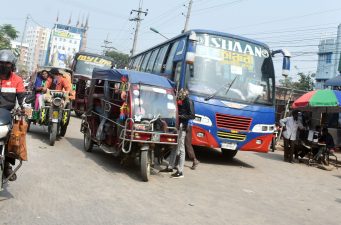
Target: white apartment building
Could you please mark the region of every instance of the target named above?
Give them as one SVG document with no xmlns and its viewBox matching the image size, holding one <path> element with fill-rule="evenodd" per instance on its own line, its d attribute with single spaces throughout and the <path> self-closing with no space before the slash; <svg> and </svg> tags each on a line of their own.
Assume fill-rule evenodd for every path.
<svg viewBox="0 0 341 225">
<path fill-rule="evenodd" d="M 29 27 L 25 35 L 25 42 L 28 43 L 29 47 L 28 61 L 27 65 L 29 71 L 34 71 L 37 67 L 42 66 L 45 64 L 46 54 L 49 41 L 50 37 L 51 30 L 48 28 L 41 27 L 37 26 L 38 27 Z"/>
</svg>

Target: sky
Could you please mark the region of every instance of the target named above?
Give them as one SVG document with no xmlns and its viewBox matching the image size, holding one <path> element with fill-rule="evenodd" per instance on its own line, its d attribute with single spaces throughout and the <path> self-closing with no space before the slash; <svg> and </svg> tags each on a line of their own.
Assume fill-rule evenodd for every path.
<svg viewBox="0 0 341 225">
<path fill-rule="evenodd" d="M 266 43 L 273 50 L 283 48 L 289 50 L 292 56 L 290 76 L 296 81 L 298 72 L 312 73 L 316 72 L 318 44 L 321 39 L 328 38 L 335 38 L 338 26 L 341 22 L 341 0 L 288 0 L 284 1 L 274 0 L 193 0 L 193 5 L 189 22 L 189 29 L 209 29 L 239 35 Z M 6 9 L 16 9 L 14 10 L 1 10 L 0 19 L 0 24 L 10 23 L 21 33 L 24 31 L 25 17 L 29 15 L 28 27 L 39 25 L 45 27 L 52 28 L 58 14 L 60 23 L 67 23 L 71 15 L 72 20 L 71 25 L 75 25 L 78 18 L 82 19 L 89 15 L 89 24 L 87 50 L 96 53 L 103 52 L 103 42 L 107 37 L 111 45 L 121 52 L 129 54 L 132 47 L 134 29 L 136 24 L 128 19 L 134 18 L 135 14 L 130 15 L 131 9 L 138 9 L 140 0 L 29 0 L 6 1 Z M 170 38 L 180 34 L 184 26 L 187 7 L 189 0 L 142 0 L 142 10 L 148 10 L 147 16 L 142 16 L 142 20 L 137 45 L 137 51 L 142 51 L 165 40 L 165 38 L 151 31 L 150 27 L 155 28 L 165 36 Z M 277 77 L 280 76 L 282 58 L 277 56 L 274 60 Z"/>
</svg>

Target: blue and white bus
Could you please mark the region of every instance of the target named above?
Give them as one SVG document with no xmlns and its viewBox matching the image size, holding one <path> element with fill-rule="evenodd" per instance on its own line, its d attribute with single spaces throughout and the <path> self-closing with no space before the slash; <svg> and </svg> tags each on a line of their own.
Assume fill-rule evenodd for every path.
<svg viewBox="0 0 341 225">
<path fill-rule="evenodd" d="M 275 74 L 272 56 L 280 52 L 283 56 L 283 75 L 287 75 L 290 65 L 290 54 L 283 50 L 271 51 L 268 46 L 260 42 L 230 34 L 206 30 L 191 30 L 131 57 L 129 68 L 134 70 L 143 71 L 166 77 L 175 82 L 178 88 L 187 88 L 194 103 L 196 117 L 193 122 L 192 133 L 192 144 L 196 146 L 204 146 L 212 148 L 219 148 L 227 157 L 231 158 L 235 156 L 238 150 L 262 152 L 268 152 L 273 136 L 275 120 Z"/>
</svg>

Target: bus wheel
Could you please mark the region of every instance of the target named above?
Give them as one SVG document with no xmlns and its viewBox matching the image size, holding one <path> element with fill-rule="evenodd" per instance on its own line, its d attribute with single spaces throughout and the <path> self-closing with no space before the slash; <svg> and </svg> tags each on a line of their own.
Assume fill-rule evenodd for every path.
<svg viewBox="0 0 341 225">
<path fill-rule="evenodd" d="M 229 160 L 233 159 L 236 155 L 238 151 L 239 150 L 237 150 L 221 149 L 224 157 L 225 158 Z"/>
</svg>

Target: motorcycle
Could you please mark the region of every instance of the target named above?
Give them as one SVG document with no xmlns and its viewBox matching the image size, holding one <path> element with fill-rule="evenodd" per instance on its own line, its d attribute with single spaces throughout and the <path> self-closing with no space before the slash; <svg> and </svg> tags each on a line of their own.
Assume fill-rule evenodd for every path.
<svg viewBox="0 0 341 225">
<path fill-rule="evenodd" d="M 15 176 L 16 171 L 20 168 L 22 164 L 22 160 L 18 161 L 20 162 L 15 168 L 11 174 L 10 174 L 6 179 L 4 175 L 5 169 L 5 164 L 6 152 L 7 146 L 12 128 L 12 117 L 16 116 L 20 116 L 20 114 L 16 112 L 12 114 L 8 110 L 0 108 L 0 182 L 0 189 L 1 191 L 3 189 L 3 185 L 8 182 L 8 180 L 14 176 Z"/>
<path fill-rule="evenodd" d="M 39 115 L 34 117 L 32 112 L 28 118 L 28 131 L 31 123 L 43 125 L 48 127 L 49 137 L 49 142 L 51 146 L 54 146 L 57 136 L 65 136 L 69 122 L 70 118 L 70 104 L 67 100 L 67 94 L 61 91 L 49 90 L 48 96 L 44 106 L 37 112 Z"/>
</svg>

